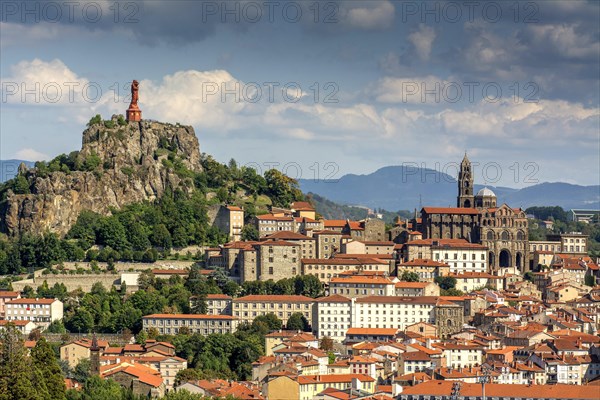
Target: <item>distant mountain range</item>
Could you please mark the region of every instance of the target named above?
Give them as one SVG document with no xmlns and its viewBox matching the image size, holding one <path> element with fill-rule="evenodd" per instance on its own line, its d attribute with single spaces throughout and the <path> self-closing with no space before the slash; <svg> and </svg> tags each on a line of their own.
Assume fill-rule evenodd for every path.
<svg viewBox="0 0 600 400">
<path fill-rule="evenodd" d="M 18 168 L 21 163 L 25 163 L 29 167 L 33 167 L 35 163 L 30 161 L 13 159 L 7 160 L 0 160 L 0 183 L 5 182 L 5 181 L 13 178 L 17 174 Z"/>
<path fill-rule="evenodd" d="M 456 206 L 457 186 L 456 179 L 449 175 L 435 170 L 398 166 L 388 166 L 366 175 L 347 174 L 335 181 L 317 181 L 303 178 L 299 182 L 302 191 L 316 193 L 332 201 L 343 204 L 390 210 L 410 210 L 424 206 Z M 506 203 L 513 207 L 527 208 L 533 206 L 560 206 L 566 210 L 574 208 L 595 209 L 600 208 L 600 185 L 588 186 L 575 185 L 561 182 L 551 183 L 546 182 L 520 189 L 487 185 L 487 187 L 495 192 L 499 204 Z M 475 193 L 485 186 L 475 184 Z"/>
</svg>

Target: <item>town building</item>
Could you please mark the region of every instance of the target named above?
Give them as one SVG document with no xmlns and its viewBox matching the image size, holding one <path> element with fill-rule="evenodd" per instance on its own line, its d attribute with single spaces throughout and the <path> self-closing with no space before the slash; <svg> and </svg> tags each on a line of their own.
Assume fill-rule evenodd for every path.
<svg viewBox="0 0 600 400">
<path fill-rule="evenodd" d="M 342 342 L 345 339 L 347 330 L 351 327 L 352 307 L 351 299 L 338 294 L 332 294 L 332 295 L 316 299 L 313 311 L 313 330 L 318 338 L 328 337 L 338 342 Z"/>
<path fill-rule="evenodd" d="M 393 296 L 395 293 L 395 283 L 390 277 L 375 275 L 342 275 L 334 277 L 329 280 L 329 293 L 333 295 L 338 294 L 350 298 L 373 296 Z"/>
<path fill-rule="evenodd" d="M 449 265 L 449 272 L 453 273 L 470 272 L 488 272 L 488 253 L 486 247 L 479 244 L 471 243 L 464 239 L 422 239 L 406 243 L 403 248 L 402 255 L 403 260 L 409 262 L 418 259 L 428 259 L 440 263 Z"/>
<path fill-rule="evenodd" d="M 437 284 L 430 282 L 410 282 L 400 281 L 395 283 L 394 288 L 394 293 L 396 296 L 407 297 L 436 296 L 440 296 L 440 288 Z"/>
<path fill-rule="evenodd" d="M 183 328 L 192 333 L 207 335 L 215 333 L 222 334 L 235 332 L 238 324 L 238 318 L 227 315 L 184 314 L 153 314 L 142 317 L 143 329 L 147 331 L 153 328 L 157 330 L 160 334 L 171 335 L 175 335 Z"/>
<path fill-rule="evenodd" d="M 555 399 L 592 400 L 598 397 L 598 386 L 579 386 L 559 384 L 553 385 L 511 385 L 488 383 L 485 386 L 485 396 L 490 399 L 497 400 L 534 400 L 541 399 L 548 400 Z M 483 386 L 479 383 L 468 383 L 449 380 L 432 380 L 409 387 L 405 387 L 397 398 L 399 400 L 430 400 L 449 399 L 464 400 L 481 399 L 483 395 Z"/>
<path fill-rule="evenodd" d="M 302 275 L 315 275 L 323 284 L 327 284 L 331 278 L 349 271 L 356 271 L 362 273 L 373 273 L 390 274 L 390 261 L 377 258 L 372 258 L 369 255 L 369 258 L 359 257 L 353 258 L 341 257 L 337 257 L 325 259 L 301 259 Z"/>
<path fill-rule="evenodd" d="M 434 261 L 430 259 L 417 258 L 410 261 L 402 262 L 398 263 L 397 270 L 397 276 L 401 277 L 404 272 L 412 272 L 417 274 L 421 282 L 434 282 L 437 277 L 446 276 L 450 273 L 450 265 L 444 262 Z"/>
<path fill-rule="evenodd" d="M 241 323 L 252 323 L 256 317 L 266 315 L 272 313 L 277 317 L 286 325 L 290 316 L 295 313 L 301 313 L 312 327 L 312 318 L 313 314 L 312 309 L 315 300 L 306 296 L 292 295 L 249 295 L 232 300 L 233 317 L 238 318 Z"/>
<path fill-rule="evenodd" d="M 6 318 L 5 317 L 5 303 L 20 298 L 20 292 L 10 291 L 0 291 L 0 319 Z"/>
<path fill-rule="evenodd" d="M 34 322 L 37 326 L 44 329 L 54 321 L 62 320 L 63 316 L 63 303 L 57 299 L 34 298 L 17 298 L 9 301 L 5 303 L 5 319 L 9 321 L 25 320 Z"/>
<path fill-rule="evenodd" d="M 230 241 L 236 242 L 241 240 L 241 235 L 244 224 L 244 210 L 237 206 L 228 205 L 224 206 L 221 206 L 215 219 L 215 225 L 228 235 Z"/>
</svg>

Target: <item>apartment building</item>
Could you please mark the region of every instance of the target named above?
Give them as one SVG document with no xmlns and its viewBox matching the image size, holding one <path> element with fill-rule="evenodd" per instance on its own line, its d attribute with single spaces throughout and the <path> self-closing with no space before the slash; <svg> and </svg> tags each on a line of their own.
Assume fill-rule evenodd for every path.
<svg viewBox="0 0 600 400">
<path fill-rule="evenodd" d="M 352 303 L 350 298 L 334 294 L 329 296 L 316 299 L 313 309 L 313 330 L 318 338 L 320 339 L 326 336 L 338 342 L 342 342 L 346 336 L 346 331 L 351 327 L 351 315 Z"/>
<path fill-rule="evenodd" d="M 271 400 L 289 400 L 293 399 L 304 400 L 312 400 L 320 393 L 327 389 L 332 388 L 340 390 L 353 389 L 359 392 L 370 394 L 374 393 L 376 380 L 369 376 L 361 374 L 341 374 L 339 375 L 304 375 L 293 377 L 284 375 L 271 380 L 266 385 L 266 397 Z"/>
<path fill-rule="evenodd" d="M 374 255 L 393 254 L 394 250 L 395 243 L 390 241 L 363 241 L 354 240 L 346 242 L 342 245 L 342 252 L 346 254 L 369 254 Z"/>
<path fill-rule="evenodd" d="M 342 243 L 344 235 L 340 232 L 327 230 L 320 231 L 314 231 L 313 236 L 316 240 L 316 251 L 315 257 L 322 259 L 327 259 L 331 257 L 336 253 L 340 252 L 342 247 Z"/>
<path fill-rule="evenodd" d="M 0 291 L 0 319 L 3 319 L 5 316 L 5 304 L 6 302 L 14 300 L 20 298 L 20 294 L 19 292 L 11 291 Z"/>
<path fill-rule="evenodd" d="M 224 294 L 208 294 L 205 299 L 207 307 L 207 314 L 212 315 L 232 315 L 232 297 Z"/>
<path fill-rule="evenodd" d="M 301 259 L 302 275 L 315 275 L 323 284 L 327 284 L 332 277 L 349 271 L 376 272 L 384 274 L 389 274 L 390 268 L 388 261 L 376 258 L 336 258 L 325 259 Z"/>
<path fill-rule="evenodd" d="M 464 239 L 431 239 L 416 240 L 405 244 L 402 250 L 402 257 L 403 261 L 410 261 L 416 259 L 428 259 L 442 263 L 448 264 L 452 273 L 473 272 L 488 272 L 487 247 L 480 244 L 471 243 Z"/>
<path fill-rule="evenodd" d="M 440 288 L 437 284 L 430 282 L 409 282 L 401 281 L 395 283 L 394 287 L 395 289 L 393 294 L 397 296 L 407 297 L 422 296 L 440 296 Z"/>
<path fill-rule="evenodd" d="M 422 322 L 435 323 L 435 315 L 434 310 L 438 299 L 434 297 L 408 297 L 386 296 L 368 296 L 370 297 L 359 298 L 353 301 L 352 319 L 352 327 L 367 328 L 383 328 L 403 330 L 408 326 L 418 322 Z"/>
<path fill-rule="evenodd" d="M 235 242 L 241 240 L 241 232 L 244 225 L 244 210 L 238 206 L 227 205 L 220 208 L 215 219 L 215 225 L 229 236 L 229 240 Z"/>
<path fill-rule="evenodd" d="M 151 328 L 157 329 L 160 334 L 173 335 L 178 333 L 180 329 L 185 327 L 192 333 L 207 335 L 215 333 L 222 334 L 235 332 L 238 324 L 238 318 L 227 315 L 186 314 L 153 314 L 142 317 L 143 329 L 146 331 Z"/>
<path fill-rule="evenodd" d="M 264 237 L 279 231 L 294 231 L 295 225 L 295 221 L 293 216 L 288 216 L 269 214 L 255 216 L 256 226 L 260 237 Z"/>
<path fill-rule="evenodd" d="M 443 356 L 445 359 L 445 365 L 454 368 L 462 368 L 479 366 L 482 363 L 484 347 L 470 344 L 450 343 L 444 343 L 442 344 L 437 344 L 436 347 L 443 351 Z"/>
<path fill-rule="evenodd" d="M 495 289 L 501 289 L 503 286 L 503 277 L 481 272 L 464 272 L 462 273 L 451 273 L 449 276 L 456 279 L 456 289 L 460 290 L 467 293 L 487 287 Z"/>
<path fill-rule="evenodd" d="M 329 293 L 333 295 L 337 294 L 351 298 L 365 297 L 370 296 L 393 296 L 395 293 L 395 284 L 393 280 L 386 276 L 372 275 L 344 275 L 342 276 L 332 277 L 329 281 Z"/>
<path fill-rule="evenodd" d="M 352 327 L 367 328 L 390 328 L 404 330 L 409 326 L 419 322 L 425 322 L 436 325 L 440 338 L 446 338 L 451 334 L 461 330 L 464 322 L 464 307 L 458 304 L 440 298 L 436 296 L 409 297 L 389 296 L 371 296 L 363 298 L 352 299 L 352 315 L 351 319 Z"/>
<path fill-rule="evenodd" d="M 32 331 L 36 329 L 37 327 L 32 321 L 20 320 L 9 321 L 5 320 L 0 320 L 0 331 L 10 324 L 19 332 L 24 335 L 28 335 Z"/>
<path fill-rule="evenodd" d="M 298 312 L 305 316 L 311 326 L 312 324 L 313 313 L 312 308 L 315 300 L 306 296 L 290 295 L 250 295 L 234 299 L 232 304 L 233 314 L 235 318 L 239 319 L 240 323 L 251 323 L 256 317 L 270 313 L 275 314 L 286 326 L 289 317 L 294 313 Z"/>
<path fill-rule="evenodd" d="M 434 282 L 435 278 L 442 276 L 447 276 L 450 272 L 450 265 L 446 263 L 435 261 L 428 259 L 417 258 L 409 261 L 399 263 L 397 267 L 397 274 L 400 278 L 404 272 L 412 272 L 418 274 L 420 282 Z"/>
<path fill-rule="evenodd" d="M 74 341 L 60 347 L 60 360 L 67 362 L 70 368 L 75 368 L 81 360 L 90 358 L 91 353 L 92 341 L 93 340 L 85 338 L 83 339 Z M 99 348 L 102 353 L 105 349 L 109 347 L 109 343 L 104 340 L 96 340 Z"/>
<path fill-rule="evenodd" d="M 300 250 L 299 253 L 302 258 L 314 258 L 316 253 L 316 239 L 297 232 L 287 231 L 281 231 L 267 236 L 261 239 L 263 241 L 284 241 L 296 244 L 300 246 Z"/>
<path fill-rule="evenodd" d="M 259 280 L 267 280 L 271 279 L 276 281 L 284 278 L 288 278 L 299 275 L 301 270 L 300 256 L 301 244 L 280 240 L 269 240 L 265 241 L 257 242 L 245 247 L 240 252 L 238 261 L 241 268 L 241 274 L 240 278 L 241 282 Z"/>
<path fill-rule="evenodd" d="M 21 298 L 17 298 L 9 301 L 5 303 L 5 319 L 9 321 L 22 320 L 34 322 L 38 327 L 46 328 L 51 322 L 63 319 L 63 303 L 57 299 Z"/>
</svg>

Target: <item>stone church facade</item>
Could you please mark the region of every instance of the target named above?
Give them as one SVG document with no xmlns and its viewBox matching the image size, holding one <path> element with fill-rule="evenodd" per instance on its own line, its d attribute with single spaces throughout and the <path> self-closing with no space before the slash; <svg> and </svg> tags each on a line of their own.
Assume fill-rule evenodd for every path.
<svg viewBox="0 0 600 400">
<path fill-rule="evenodd" d="M 488 188 L 481 189 L 475 196 L 473 192 L 473 184 L 474 178 L 471 164 L 466 154 L 461 163 L 458 179 L 458 186 L 457 207 L 424 207 L 421 211 L 421 223 L 414 222 L 419 226 L 424 238 L 434 238 L 465 239 L 472 243 L 482 244 L 488 248 L 488 266 L 492 273 L 503 274 L 506 268 L 516 267 L 521 272 L 525 271 L 529 248 L 528 243 L 528 223 L 524 210 L 512 208 L 505 204 L 498 206 L 496 195 Z"/>
</svg>

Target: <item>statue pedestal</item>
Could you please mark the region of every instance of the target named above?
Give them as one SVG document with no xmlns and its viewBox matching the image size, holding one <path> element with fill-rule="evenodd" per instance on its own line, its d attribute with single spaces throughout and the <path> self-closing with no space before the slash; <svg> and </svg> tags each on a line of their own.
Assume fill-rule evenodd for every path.
<svg viewBox="0 0 600 400">
<path fill-rule="evenodd" d="M 141 110 L 137 107 L 133 107 L 129 106 L 131 107 L 127 109 L 126 113 L 126 117 L 127 121 L 133 122 L 137 122 L 141 121 L 142 114 Z"/>
</svg>

